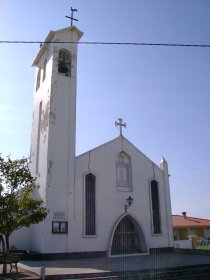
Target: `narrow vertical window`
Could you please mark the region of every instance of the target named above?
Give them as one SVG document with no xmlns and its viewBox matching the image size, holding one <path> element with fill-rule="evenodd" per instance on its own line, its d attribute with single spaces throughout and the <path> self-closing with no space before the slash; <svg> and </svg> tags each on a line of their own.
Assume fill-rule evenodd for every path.
<svg viewBox="0 0 210 280">
<path fill-rule="evenodd" d="M 117 189 L 120 191 L 132 191 L 132 181 L 131 162 L 131 157 L 123 151 L 117 154 L 116 163 L 116 173 L 117 185 Z"/>
<path fill-rule="evenodd" d="M 40 86 L 41 76 L 41 68 L 39 68 L 37 74 L 36 88 L 36 92 L 38 90 Z"/>
<path fill-rule="evenodd" d="M 85 235 L 88 236 L 95 236 L 96 234 L 96 177 L 91 173 L 90 173 L 85 176 Z"/>
<path fill-rule="evenodd" d="M 71 56 L 70 52 L 65 49 L 61 49 L 59 52 L 58 65 L 58 72 L 65 74 L 65 75 L 70 77 L 71 75 Z"/>
<path fill-rule="evenodd" d="M 46 70 L 47 60 L 46 58 L 44 62 L 43 75 L 43 82 L 45 80 L 46 76 Z"/>
<path fill-rule="evenodd" d="M 151 182 L 151 195 L 152 211 L 153 229 L 154 234 L 160 234 L 161 232 L 161 228 L 160 211 L 159 200 L 158 185 L 157 181 L 153 180 Z"/>
<path fill-rule="evenodd" d="M 41 124 L 41 118 L 42 106 L 42 102 L 40 102 L 39 107 L 38 125 L 37 134 L 37 142 L 36 157 L 36 174 L 38 173 L 39 169 L 39 163 L 40 147 L 40 140 Z"/>
</svg>

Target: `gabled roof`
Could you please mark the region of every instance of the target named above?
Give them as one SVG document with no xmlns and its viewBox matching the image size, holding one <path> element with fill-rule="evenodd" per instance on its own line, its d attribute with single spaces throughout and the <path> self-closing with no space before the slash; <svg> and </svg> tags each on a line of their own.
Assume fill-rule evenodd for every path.
<svg viewBox="0 0 210 280">
<path fill-rule="evenodd" d="M 197 218 L 193 217 L 190 217 L 186 216 L 186 218 L 182 215 L 172 215 L 172 222 L 173 228 L 190 227 L 194 228 L 197 227 L 210 227 L 210 220 L 206 219 Z"/>
<path fill-rule="evenodd" d="M 141 154 L 144 158 L 151 162 L 159 169 L 161 168 L 156 164 L 140 150 L 132 143 L 125 137 L 122 135 L 120 135 L 115 138 L 109 141 L 94 148 L 90 150 L 76 156 L 76 158 L 78 158 L 82 157 L 86 154 L 92 151 L 100 149 L 104 146 L 109 145 L 114 142 L 116 141 L 123 140 L 121 141 L 126 141 L 129 145 L 133 146 L 136 151 Z"/>
<path fill-rule="evenodd" d="M 42 45 L 37 55 L 32 64 L 32 66 L 36 66 L 43 54 L 47 46 L 48 41 L 49 42 L 52 42 L 53 40 L 53 38 L 56 33 L 69 31 L 73 31 L 77 33 L 78 35 L 78 40 L 82 37 L 83 33 L 84 32 L 82 32 L 75 26 L 72 26 L 65 28 L 55 31 L 50 31 L 48 35 L 45 40 L 45 41 Z"/>
</svg>

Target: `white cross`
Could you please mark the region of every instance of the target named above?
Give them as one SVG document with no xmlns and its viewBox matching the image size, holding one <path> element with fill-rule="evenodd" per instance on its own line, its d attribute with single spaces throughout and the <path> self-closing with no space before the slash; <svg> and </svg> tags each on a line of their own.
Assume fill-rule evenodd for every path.
<svg viewBox="0 0 210 280">
<path fill-rule="evenodd" d="M 126 124 L 123 120 L 122 118 L 118 118 L 117 122 L 116 120 L 115 122 L 115 126 L 119 126 L 120 128 L 120 135 L 122 135 L 122 127 L 125 127 L 126 129 Z"/>
</svg>

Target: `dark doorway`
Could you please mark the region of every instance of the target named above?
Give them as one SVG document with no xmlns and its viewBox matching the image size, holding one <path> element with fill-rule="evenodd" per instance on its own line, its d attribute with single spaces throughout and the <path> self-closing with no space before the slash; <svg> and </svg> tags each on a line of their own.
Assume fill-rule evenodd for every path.
<svg viewBox="0 0 210 280">
<path fill-rule="evenodd" d="M 139 231 L 137 227 L 137 223 L 135 220 L 135 223 L 131 217 L 127 215 L 118 224 L 114 233 L 111 250 L 111 255 L 118 255 L 135 254 L 142 253 L 142 249 L 140 239 Z"/>
</svg>

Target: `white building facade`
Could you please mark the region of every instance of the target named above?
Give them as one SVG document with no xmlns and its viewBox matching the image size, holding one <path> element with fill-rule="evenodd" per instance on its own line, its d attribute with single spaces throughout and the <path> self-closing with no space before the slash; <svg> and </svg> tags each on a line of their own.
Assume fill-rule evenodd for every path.
<svg viewBox="0 0 210 280">
<path fill-rule="evenodd" d="M 115 256 L 143 254 L 148 254 L 151 249 L 173 247 L 173 239 L 171 217 L 171 209 L 167 162 L 163 159 L 158 167 L 122 135 L 111 141 L 81 155 L 75 157 L 76 105 L 77 61 L 77 43 L 84 34 L 74 26 L 68 28 L 50 32 L 40 49 L 33 63 L 36 68 L 31 148 L 31 169 L 32 175 L 37 176 L 40 187 L 35 196 L 42 199 L 45 205 L 50 211 L 46 219 L 41 223 L 33 226 L 22 235 L 22 239 L 15 234 L 11 239 L 17 249 L 24 249 L 45 254 L 57 254 L 61 253 L 76 254 L 89 254 Z"/>
</svg>

